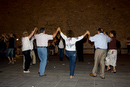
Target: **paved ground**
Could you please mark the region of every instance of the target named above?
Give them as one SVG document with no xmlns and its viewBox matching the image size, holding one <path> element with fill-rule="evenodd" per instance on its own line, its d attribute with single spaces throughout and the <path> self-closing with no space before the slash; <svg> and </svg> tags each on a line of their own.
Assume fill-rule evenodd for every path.
<svg viewBox="0 0 130 87">
<path fill-rule="evenodd" d="M 75 77 L 76 78 L 70 79 L 69 76 L 69 62 L 65 56 L 64 59 L 63 63 L 62 63 L 58 61 L 58 57 L 57 55 L 53 56 L 50 56 L 50 61 L 47 66 L 46 68 L 46 72 L 47 76 L 45 77 L 39 77 L 38 75 L 39 61 L 37 58 L 37 63 L 36 65 L 32 65 L 30 69 L 31 73 L 27 74 L 24 74 L 22 68 L 22 58 L 20 55 L 17 59 L 17 62 L 13 65 L 8 65 L 8 63 L 7 59 L 1 60 L 0 63 L 0 87 L 130 87 L 130 55 L 120 55 L 118 56 L 117 67 L 117 73 L 106 72 L 106 79 L 102 79 L 99 77 L 99 73 L 97 77 L 90 77 L 89 74 L 91 71 L 93 67 L 93 55 L 87 54 L 85 54 L 84 57 L 85 61 L 83 62 L 76 62 Z"/>
</svg>

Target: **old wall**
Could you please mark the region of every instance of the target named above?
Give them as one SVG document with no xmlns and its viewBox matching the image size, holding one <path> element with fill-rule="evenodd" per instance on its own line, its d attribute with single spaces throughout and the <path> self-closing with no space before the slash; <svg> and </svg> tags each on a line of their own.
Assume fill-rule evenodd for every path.
<svg viewBox="0 0 130 87">
<path fill-rule="evenodd" d="M 74 32 L 76 37 L 77 36 L 82 34 L 87 30 L 91 31 L 91 35 L 94 35 L 99 27 L 103 28 L 104 30 L 108 32 L 111 30 L 116 30 L 117 32 L 117 39 L 121 41 L 122 48 L 126 48 L 125 42 L 127 37 L 129 36 L 130 37 L 130 0 L 0 0 L 0 34 L 5 33 L 9 33 L 11 32 L 16 34 L 17 38 L 21 38 L 22 34 L 23 31 L 26 30 L 30 33 L 36 25 L 39 29 L 41 27 L 45 27 L 47 28 L 46 32 L 49 34 L 53 34 L 53 33 L 59 25 L 64 33 L 65 32 L 69 29 L 72 29 Z M 92 48 L 94 47 L 87 43 L 85 43 L 83 48 Z M 87 50 L 84 51 L 87 52 L 91 52 L 92 50 L 91 51 Z"/>
</svg>

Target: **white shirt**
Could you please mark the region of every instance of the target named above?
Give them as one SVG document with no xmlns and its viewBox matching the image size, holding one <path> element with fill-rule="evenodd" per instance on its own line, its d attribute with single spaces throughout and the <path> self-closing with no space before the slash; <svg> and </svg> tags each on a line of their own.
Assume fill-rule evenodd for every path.
<svg viewBox="0 0 130 87">
<path fill-rule="evenodd" d="M 22 51 L 24 51 L 31 50 L 31 46 L 30 42 L 29 37 L 22 37 Z"/>
<path fill-rule="evenodd" d="M 62 49 L 63 47 L 64 49 L 64 45 L 62 40 L 60 40 L 58 47 Z"/>
<path fill-rule="evenodd" d="M 39 34 L 34 35 L 34 37 L 36 40 L 37 47 L 38 46 L 43 46 L 47 47 L 48 45 L 48 40 L 53 40 L 53 35 L 50 35 L 41 33 Z"/>
<path fill-rule="evenodd" d="M 62 37 L 65 41 L 66 45 L 65 49 L 68 51 L 76 51 L 76 48 L 75 43 L 83 38 L 83 35 L 79 37 L 67 38 L 67 36 L 65 36 L 62 32 L 60 33 Z"/>
<path fill-rule="evenodd" d="M 31 50 L 33 50 L 34 44 L 33 45 L 34 38 L 33 38 L 30 40 Z"/>
<path fill-rule="evenodd" d="M 108 42 L 112 41 L 111 40 L 110 37 L 109 37 L 106 35 L 102 33 L 98 34 L 95 34 L 97 35 L 90 37 L 90 39 L 93 43 L 94 41 L 95 48 L 106 49 L 108 48 Z"/>
</svg>

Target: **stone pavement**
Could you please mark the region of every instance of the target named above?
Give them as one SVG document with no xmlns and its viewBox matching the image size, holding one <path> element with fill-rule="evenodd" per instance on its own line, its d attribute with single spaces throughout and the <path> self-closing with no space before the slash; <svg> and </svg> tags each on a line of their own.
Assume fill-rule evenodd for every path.
<svg viewBox="0 0 130 87">
<path fill-rule="evenodd" d="M 97 77 L 90 77 L 89 74 L 91 71 L 93 67 L 93 55 L 91 54 L 85 54 L 84 57 L 85 62 L 78 62 L 78 60 L 77 59 L 75 73 L 75 78 L 71 79 L 69 77 L 69 62 L 67 58 L 65 56 L 63 63 L 59 62 L 58 57 L 57 55 L 53 56 L 50 56 L 50 60 L 48 64 L 47 63 L 46 72 L 47 76 L 45 77 L 39 77 L 38 75 L 39 61 L 37 58 L 37 64 L 30 67 L 30 71 L 32 71 L 28 74 L 24 74 L 23 72 L 22 65 L 22 56 L 17 57 L 17 62 L 13 65 L 8 65 L 8 63 L 7 59 L 1 60 L 0 63 L 0 87 L 130 87 L 130 55 L 118 55 L 117 68 L 117 73 L 106 72 L 106 77 L 105 79 L 101 79 L 99 76 L 99 73 Z"/>
</svg>

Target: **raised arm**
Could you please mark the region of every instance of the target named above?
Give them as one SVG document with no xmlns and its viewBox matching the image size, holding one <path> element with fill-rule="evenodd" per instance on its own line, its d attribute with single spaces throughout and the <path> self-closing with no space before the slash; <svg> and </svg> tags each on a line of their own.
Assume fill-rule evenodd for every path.
<svg viewBox="0 0 130 87">
<path fill-rule="evenodd" d="M 37 29 L 39 28 L 35 27 L 31 34 L 29 36 L 28 35 L 29 39 L 34 35 L 35 31 L 39 30 Z"/>
<path fill-rule="evenodd" d="M 53 37 L 54 39 L 57 34 L 59 30 L 59 26 L 56 31 L 53 35 Z"/>
<path fill-rule="evenodd" d="M 87 31 L 88 37 L 90 41 L 90 33 L 91 32 Z"/>
<path fill-rule="evenodd" d="M 61 36 L 65 41 L 67 38 L 67 36 L 62 33 L 60 28 L 59 26 L 59 31 Z"/>
<path fill-rule="evenodd" d="M 4 37 L 5 41 L 8 41 L 8 37 L 4 34 L 1 35 Z"/>
<path fill-rule="evenodd" d="M 85 37 L 87 34 L 87 30 L 84 35 L 83 33 L 83 37 Z"/>
</svg>

